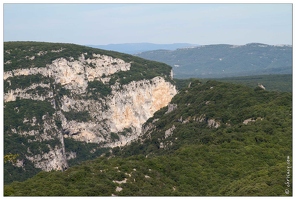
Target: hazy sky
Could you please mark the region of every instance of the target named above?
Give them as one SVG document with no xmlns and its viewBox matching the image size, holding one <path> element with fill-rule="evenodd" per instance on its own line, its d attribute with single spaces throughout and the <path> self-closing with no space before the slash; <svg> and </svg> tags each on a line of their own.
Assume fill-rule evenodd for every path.
<svg viewBox="0 0 296 200">
<path fill-rule="evenodd" d="M 33 41 L 62 42 L 80 44 L 84 45 L 89 44 L 96 45 L 116 43 L 135 43 L 142 42 L 159 43 L 163 44 L 168 43 L 189 43 L 206 45 L 207 44 L 244 44 L 253 42 L 257 42 L 269 44 L 288 44 L 292 45 L 292 4 L 174 4 L 12 4 L 4 3 L 3 12 L 4 41 Z"/>
</svg>

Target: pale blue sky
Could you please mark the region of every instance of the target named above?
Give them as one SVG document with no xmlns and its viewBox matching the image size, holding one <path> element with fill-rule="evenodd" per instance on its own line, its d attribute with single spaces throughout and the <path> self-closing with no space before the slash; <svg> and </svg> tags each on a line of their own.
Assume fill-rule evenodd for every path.
<svg viewBox="0 0 296 200">
<path fill-rule="evenodd" d="M 142 42 L 159 43 L 163 44 L 168 43 L 189 43 L 206 45 L 209 44 L 235 44 L 239 45 L 253 42 L 257 42 L 269 44 L 288 44 L 292 45 L 292 4 L 12 4 L 4 3 L 3 12 L 4 41 L 33 41 L 62 42 L 86 45 L 87 44 L 98 45 L 116 43 L 137 43 Z"/>
</svg>

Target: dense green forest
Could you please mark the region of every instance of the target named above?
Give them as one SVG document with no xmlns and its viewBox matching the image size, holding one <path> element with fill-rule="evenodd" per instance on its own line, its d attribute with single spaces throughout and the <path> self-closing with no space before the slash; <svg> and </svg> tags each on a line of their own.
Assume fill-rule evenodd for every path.
<svg viewBox="0 0 296 200">
<path fill-rule="evenodd" d="M 276 74 L 274 75 L 262 75 L 250 76 L 232 77 L 226 78 L 206 79 L 199 79 L 200 81 L 205 82 L 209 80 L 215 80 L 223 82 L 227 82 L 245 85 L 253 88 L 261 84 L 265 87 L 266 90 L 270 91 L 291 92 L 292 92 L 292 85 L 293 83 L 292 78 L 292 74 Z M 174 79 L 176 83 L 177 89 L 181 89 L 188 86 L 188 84 L 194 80 L 193 78 L 189 79 Z"/>
<path fill-rule="evenodd" d="M 259 85 L 257 84 L 262 84 L 266 89 L 267 90 L 272 91 L 291 92 L 292 92 L 292 85 L 293 83 L 292 78 L 292 74 L 273 74 L 269 75 L 260 75 L 252 76 L 232 77 L 227 78 L 215 79 L 215 80 L 228 82 L 240 84 L 243 84 L 250 87 L 255 87 Z"/>
<path fill-rule="evenodd" d="M 113 148 L 111 152 L 106 152 L 104 156 L 83 162 L 64 171 L 40 172 L 35 176 L 23 182 L 14 182 L 4 187 L 4 195 L 19 196 L 109 196 L 113 195 L 124 196 L 292 196 L 292 184 L 287 185 L 287 169 L 292 166 L 292 94 L 288 92 L 268 91 L 264 90 L 259 87 L 249 87 L 241 85 L 214 81 L 202 82 L 194 79 L 188 86 L 183 88 L 173 99 L 170 103 L 176 107 L 168 113 L 168 106 L 156 112 L 146 123 L 143 127 L 150 127 L 146 133 L 138 140 L 127 146 Z M 166 131 L 174 127 L 173 131 L 169 133 Z M 291 174 L 288 181 L 293 182 Z"/>
</svg>

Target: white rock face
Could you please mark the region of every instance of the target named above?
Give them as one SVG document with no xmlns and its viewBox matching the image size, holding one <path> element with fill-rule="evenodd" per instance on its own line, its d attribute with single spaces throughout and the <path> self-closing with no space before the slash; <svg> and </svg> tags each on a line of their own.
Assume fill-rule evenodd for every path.
<svg viewBox="0 0 296 200">
<path fill-rule="evenodd" d="M 168 82 L 167 82 L 161 77 L 156 77 L 151 80 L 145 80 L 131 83 L 127 85 L 124 85 L 122 90 L 115 92 L 108 102 L 109 108 L 110 106 L 112 123 L 111 127 L 111 131 L 114 132 L 122 131 L 126 127 L 133 126 L 139 130 L 144 122 L 149 118 L 153 116 L 154 112 L 165 106 L 170 102 L 173 97 L 177 92 L 174 86 Z"/>
<path fill-rule="evenodd" d="M 48 152 L 49 153 L 40 154 L 32 156 L 26 156 L 27 159 L 33 162 L 35 167 L 38 168 L 40 168 L 45 171 L 58 170 L 62 170 L 68 168 L 68 165 L 66 161 L 65 163 L 65 154 L 63 154 L 63 149 L 56 146 L 56 147 Z"/>
<path fill-rule="evenodd" d="M 53 95 L 52 92 L 50 92 L 46 95 L 30 94 L 26 92 L 29 90 L 33 90 L 37 88 L 38 86 L 44 88 L 49 89 L 50 85 L 49 84 L 45 84 L 41 83 L 42 84 L 33 84 L 30 86 L 26 88 L 22 89 L 18 88 L 14 90 L 10 90 L 8 93 L 4 94 L 4 102 L 15 101 L 17 96 L 23 99 L 28 99 L 44 101 L 46 98 L 50 98 L 54 96 Z"/>
<path fill-rule="evenodd" d="M 125 85 L 120 89 L 113 87 L 112 93 L 106 100 L 107 109 L 103 111 L 102 105 L 100 102 L 92 100 L 75 100 L 65 96 L 62 100 L 62 110 L 67 111 L 74 109 L 81 111 L 88 110 L 91 116 L 96 119 L 95 121 L 83 122 L 69 121 L 63 120 L 63 127 L 69 131 L 69 136 L 79 141 L 94 142 L 96 143 L 107 142 L 106 146 L 112 147 L 125 145 L 131 141 L 138 138 L 142 132 L 142 125 L 158 110 L 168 104 L 177 92 L 175 88 L 171 83 L 167 82 L 161 77 L 156 77 L 151 80 L 134 81 L 129 84 Z M 132 128 L 132 133 L 125 135 L 119 135 L 120 140 L 112 142 L 110 139 L 105 139 L 106 135 L 110 138 L 110 132 L 118 133 L 123 131 L 127 128 Z"/>
<path fill-rule="evenodd" d="M 165 138 L 166 138 L 172 135 L 174 130 L 175 130 L 175 126 L 173 125 L 171 128 L 165 131 Z"/>
<path fill-rule="evenodd" d="M 120 71 L 125 71 L 130 70 L 131 63 L 125 63 L 123 60 L 104 55 L 98 55 L 94 54 L 95 59 L 89 59 L 85 60 L 83 53 L 79 59 L 79 60 L 68 61 L 64 58 L 60 58 L 55 60 L 50 64 L 45 67 L 37 68 L 17 69 L 12 71 L 4 72 L 3 76 L 5 80 L 10 77 L 14 76 L 29 75 L 33 75 L 40 74 L 47 77 L 51 77 L 55 79 L 55 83 L 59 85 L 59 83 L 67 89 L 71 89 L 73 93 L 79 94 L 84 93 L 88 85 L 88 81 L 92 81 L 96 79 L 102 79 L 106 82 L 107 79 L 102 78 L 102 76 L 108 76 Z M 7 96 L 6 101 L 13 101 L 14 99 L 10 97 L 9 99 Z M 95 67 L 91 67 L 90 64 L 93 66 Z"/>
</svg>

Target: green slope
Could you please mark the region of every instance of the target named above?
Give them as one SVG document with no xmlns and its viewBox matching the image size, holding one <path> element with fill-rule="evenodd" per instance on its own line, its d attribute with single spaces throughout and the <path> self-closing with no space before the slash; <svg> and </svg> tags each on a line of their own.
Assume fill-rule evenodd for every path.
<svg viewBox="0 0 296 200">
<path fill-rule="evenodd" d="M 285 184 L 287 177 L 287 167 L 291 167 L 292 163 L 287 163 L 287 157 L 292 160 L 292 93 L 270 92 L 257 88 L 251 88 L 244 86 L 213 81 L 202 83 L 196 80 L 190 84 L 190 88 L 185 88 L 174 97 L 171 103 L 177 105 L 176 109 L 167 114 L 167 107 L 155 113 L 154 117 L 148 120 L 144 126 L 150 127 L 149 131 L 139 140 L 123 148 L 115 148 L 109 153 L 104 156 L 71 168 L 63 172 L 41 172 L 36 176 L 24 182 L 15 182 L 4 187 L 5 195 L 20 196 L 37 196 L 41 195 L 60 196 L 101 196 L 105 195 L 144 196 L 270 196 L 291 196 L 293 190 Z M 166 131 L 175 126 L 172 134 L 166 137 Z M 244 125 L 246 119 L 254 120 Z M 216 125 L 214 123 L 221 125 L 216 128 L 208 124 Z M 286 195 L 285 190 L 290 188 L 290 193 Z M 288 180 L 292 182 L 292 175 Z M 125 181 L 120 183 L 115 181 Z"/>
</svg>

